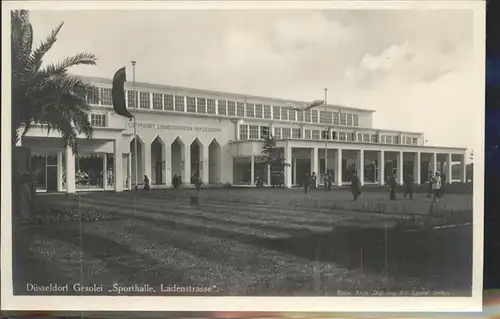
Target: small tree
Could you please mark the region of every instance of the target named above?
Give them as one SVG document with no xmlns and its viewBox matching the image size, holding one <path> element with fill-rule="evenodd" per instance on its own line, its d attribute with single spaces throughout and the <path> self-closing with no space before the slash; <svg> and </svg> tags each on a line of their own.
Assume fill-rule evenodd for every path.
<svg viewBox="0 0 500 319">
<path fill-rule="evenodd" d="M 276 140 L 270 133 L 268 136 L 264 137 L 264 141 L 263 145 L 262 152 L 264 158 L 264 162 L 268 165 L 271 172 L 271 178 L 280 176 L 278 177 L 284 176 L 284 168 L 291 165 L 286 161 L 286 158 L 281 155 L 281 154 L 276 146 Z M 270 182 L 274 185 L 281 184 L 285 182 L 280 179 L 280 183 L 276 183 Z"/>
</svg>

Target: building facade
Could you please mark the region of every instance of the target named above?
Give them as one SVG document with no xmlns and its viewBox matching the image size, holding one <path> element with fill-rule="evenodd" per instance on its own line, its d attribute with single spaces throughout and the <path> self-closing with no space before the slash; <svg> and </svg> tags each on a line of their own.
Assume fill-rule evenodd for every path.
<svg viewBox="0 0 500 319">
<path fill-rule="evenodd" d="M 262 139 L 271 133 L 277 140 L 277 146 L 290 165 L 284 170 L 284 183 L 286 187 L 300 185 L 307 172 L 316 172 L 319 178 L 325 171 L 325 152 L 327 169 L 337 185 L 349 184 L 352 172 L 356 172 L 363 184 L 383 184 L 387 176 L 395 173 L 400 184 L 405 174 L 411 174 L 417 184 L 427 182 L 430 172 L 441 171 L 447 182 L 466 181 L 466 149 L 462 148 L 426 146 L 423 133 L 384 130 L 373 127 L 373 111 L 334 105 L 323 106 L 307 111 L 298 111 L 294 108 L 304 106 L 305 102 L 142 83 L 136 83 L 134 91 L 130 83 L 126 83 L 126 103 L 130 110 L 136 103 L 136 141 L 134 135 L 134 122 L 114 113 L 112 105 L 111 79 L 86 78 L 98 87 L 97 91 L 90 93 L 88 97 L 92 110 L 89 117 L 94 129 L 93 139 L 80 139 L 76 156 L 70 149 L 64 148 L 59 134 L 53 131 L 49 133 L 41 127 L 34 126 L 21 140 L 22 145 L 30 148 L 32 153 L 32 167 L 36 174 L 37 190 L 73 193 L 79 191 L 112 190 L 119 192 L 131 189 L 135 183 L 141 184 L 147 175 L 152 188 L 171 187 L 174 176 L 180 177 L 182 184 L 191 184 L 192 175 L 200 176 L 204 184 L 253 185 L 258 177 L 268 186 L 271 179 L 270 169 L 262 160 Z"/>
</svg>

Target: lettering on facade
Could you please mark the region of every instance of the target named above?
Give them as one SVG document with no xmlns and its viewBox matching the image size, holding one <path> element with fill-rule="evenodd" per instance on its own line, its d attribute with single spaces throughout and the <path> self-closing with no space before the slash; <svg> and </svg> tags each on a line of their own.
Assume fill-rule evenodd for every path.
<svg viewBox="0 0 500 319">
<path fill-rule="evenodd" d="M 221 128 L 199 127 L 186 126 L 178 125 L 154 124 L 155 123 L 137 123 L 137 127 L 139 128 L 156 129 L 167 130 L 186 131 L 207 132 L 221 132 Z M 133 128 L 133 123 L 128 123 L 129 128 Z"/>
</svg>

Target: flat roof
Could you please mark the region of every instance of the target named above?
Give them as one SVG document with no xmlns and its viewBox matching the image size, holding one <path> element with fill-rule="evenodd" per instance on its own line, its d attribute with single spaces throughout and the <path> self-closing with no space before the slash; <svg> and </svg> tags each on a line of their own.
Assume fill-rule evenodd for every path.
<svg viewBox="0 0 500 319">
<path fill-rule="evenodd" d="M 154 84 L 146 82 L 135 82 L 135 85 L 141 87 L 147 87 L 153 89 L 180 91 L 186 91 L 194 93 L 210 95 L 219 95 L 236 99 L 244 100 L 245 98 L 250 99 L 267 100 L 275 102 L 284 106 L 304 105 L 313 102 L 311 101 L 300 101 L 298 100 L 269 97 L 238 93 L 233 93 L 221 91 L 201 89 L 177 86 Z M 334 104 L 327 104 L 327 107 L 336 109 L 349 110 L 365 113 L 373 113 L 377 111 L 373 110 Z M 107 78 L 95 77 L 73 74 L 79 78 L 85 79 L 91 82 L 103 82 L 108 84 L 112 84 L 112 78 Z M 129 80 L 127 83 L 131 83 Z"/>
</svg>

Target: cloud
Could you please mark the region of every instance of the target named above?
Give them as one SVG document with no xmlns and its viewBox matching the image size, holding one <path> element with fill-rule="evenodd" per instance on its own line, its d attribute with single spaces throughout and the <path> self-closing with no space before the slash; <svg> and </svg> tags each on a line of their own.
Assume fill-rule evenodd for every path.
<svg viewBox="0 0 500 319">
<path fill-rule="evenodd" d="M 442 127 L 435 123 L 427 123 L 426 119 L 437 113 L 449 122 L 464 124 L 466 111 L 457 111 L 454 105 L 464 100 L 464 94 L 473 79 L 468 72 L 472 54 L 472 20 L 470 12 L 453 11 L 375 10 L 327 10 L 321 11 L 285 10 L 137 11 L 35 11 L 31 13 L 37 44 L 61 21 L 66 21 L 57 44 L 46 57 L 46 62 L 53 62 L 78 52 L 93 52 L 99 57 L 98 66 L 75 68 L 74 73 L 110 78 L 119 67 L 130 64 L 130 60 L 137 60 L 137 80 L 152 83 L 167 84 L 265 96 L 306 100 L 315 100 L 323 97 L 323 88 L 329 88 L 329 102 L 376 110 L 377 128 L 406 128 L 432 132 L 429 139 L 440 141 L 444 144 L 460 144 L 462 134 L 458 125 L 452 125 L 446 138 L 441 134 Z M 400 116 L 397 120 L 390 120 L 393 114 Z"/>
</svg>

